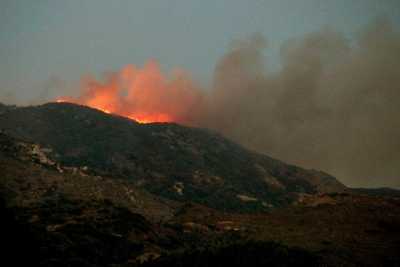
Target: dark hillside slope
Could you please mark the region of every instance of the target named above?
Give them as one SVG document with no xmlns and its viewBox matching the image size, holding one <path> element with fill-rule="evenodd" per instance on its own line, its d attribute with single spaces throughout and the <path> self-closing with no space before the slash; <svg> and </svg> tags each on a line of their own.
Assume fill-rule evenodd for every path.
<svg viewBox="0 0 400 267">
<path fill-rule="evenodd" d="M 51 103 L 39 106 L 6 109 L 0 116 L 0 129 L 12 136 L 25 139 L 39 144 L 49 149 L 48 156 L 67 166 L 86 167 L 94 173 L 127 179 L 153 193 L 172 199 L 182 201 L 192 201 L 223 210 L 251 211 L 258 210 L 268 210 L 296 201 L 300 195 L 306 193 L 310 194 L 345 190 L 344 186 L 333 177 L 321 172 L 299 168 L 248 150 L 210 130 L 191 128 L 171 123 L 140 124 L 134 121 L 121 117 L 107 114 L 95 109 L 67 103 Z"/>
</svg>

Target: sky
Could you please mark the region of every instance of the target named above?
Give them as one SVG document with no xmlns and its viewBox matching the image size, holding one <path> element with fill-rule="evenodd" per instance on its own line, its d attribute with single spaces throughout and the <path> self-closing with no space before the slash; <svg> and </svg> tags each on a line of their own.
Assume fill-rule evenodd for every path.
<svg viewBox="0 0 400 267">
<path fill-rule="evenodd" d="M 394 25 L 400 25 L 400 2 L 396 0 L 324 0 L 254 0 L 250 1 L 236 0 L 203 0 L 199 1 L 177 0 L 117 0 L 113 1 L 105 0 L 0 0 L 0 96 L 11 101 L 30 101 L 49 93 L 54 81 L 77 81 L 82 75 L 90 73 L 97 75 L 107 71 L 119 69 L 127 64 L 143 65 L 148 59 L 156 59 L 167 72 L 176 68 L 183 68 L 190 72 L 194 79 L 201 83 L 209 84 L 217 61 L 230 46 L 233 41 L 244 38 L 255 33 L 261 33 L 268 41 L 268 50 L 266 57 L 271 68 L 279 68 L 279 47 L 285 41 L 328 26 L 352 38 L 365 24 L 378 17 L 384 16 L 389 18 Z"/>
</svg>

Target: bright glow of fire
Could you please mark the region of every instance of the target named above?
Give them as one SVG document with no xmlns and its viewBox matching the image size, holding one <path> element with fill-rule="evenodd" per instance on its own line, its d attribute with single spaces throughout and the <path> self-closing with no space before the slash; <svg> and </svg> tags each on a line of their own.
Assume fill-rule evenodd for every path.
<svg viewBox="0 0 400 267">
<path fill-rule="evenodd" d="M 156 115 L 136 115 L 128 116 L 128 118 L 135 120 L 140 123 L 144 123 L 159 122 L 170 122 L 174 120 L 168 115 L 166 114 L 158 114 Z"/>
<path fill-rule="evenodd" d="M 157 62 L 153 61 L 149 61 L 143 68 L 139 68 L 133 65 L 127 65 L 118 72 L 108 74 L 103 81 L 98 81 L 93 76 L 83 78 L 81 82 L 80 95 L 77 97 L 63 97 L 56 100 L 58 102 L 70 102 L 84 105 L 101 110 L 106 113 L 111 114 L 115 114 L 130 118 L 140 123 L 163 122 L 185 122 L 191 114 L 189 112 L 201 98 L 199 92 L 194 86 L 187 74 L 182 71 L 176 71 L 170 75 L 163 75 Z"/>
</svg>

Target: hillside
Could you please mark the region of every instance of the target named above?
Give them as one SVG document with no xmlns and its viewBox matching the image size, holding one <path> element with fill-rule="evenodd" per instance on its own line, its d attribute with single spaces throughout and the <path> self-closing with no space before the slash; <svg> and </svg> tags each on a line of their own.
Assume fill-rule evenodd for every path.
<svg viewBox="0 0 400 267">
<path fill-rule="evenodd" d="M 313 194 L 342 191 L 346 188 L 332 176 L 315 170 L 306 170 L 296 166 L 289 165 L 261 154 L 250 151 L 212 131 L 204 129 L 191 128 L 171 123 L 140 124 L 134 121 L 86 107 L 67 103 L 50 103 L 39 106 L 12 108 L 4 108 L 0 118 L 0 128 L 9 135 L 36 143 L 47 149 L 47 156 L 65 166 L 87 168 L 90 173 L 124 179 L 154 194 L 177 201 L 191 201 L 221 210 L 232 211 L 267 211 L 294 203 L 304 194 Z"/>
<path fill-rule="evenodd" d="M 400 262 L 398 252 L 400 233 L 397 227 L 400 223 L 400 203 L 398 198 L 382 197 L 344 193 L 315 194 L 302 195 L 295 205 L 277 209 L 268 213 L 248 214 L 242 213 L 227 213 L 193 203 L 176 202 L 155 196 L 137 187 L 127 180 L 93 174 L 86 168 L 72 168 L 50 159 L 45 155 L 46 150 L 35 144 L 0 133 L 0 210 L 2 217 L 0 230 L 4 247 L 4 262 L 24 266 L 190 266 L 277 266 L 397 266 Z"/>
</svg>

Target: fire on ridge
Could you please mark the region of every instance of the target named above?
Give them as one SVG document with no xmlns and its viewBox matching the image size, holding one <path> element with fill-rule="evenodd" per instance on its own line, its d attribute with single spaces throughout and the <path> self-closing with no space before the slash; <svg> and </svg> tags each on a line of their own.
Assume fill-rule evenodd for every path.
<svg viewBox="0 0 400 267">
<path fill-rule="evenodd" d="M 126 117 L 141 123 L 164 122 L 184 122 L 191 108 L 199 99 L 200 94 L 193 84 L 190 78 L 182 71 L 176 71 L 169 75 L 163 75 L 157 62 L 153 61 L 149 61 L 143 68 L 139 68 L 133 65 L 128 65 L 117 72 L 108 74 L 105 79 L 100 81 L 92 77 L 85 77 L 81 82 L 79 94 L 76 98 L 67 96 L 58 98 L 55 102 L 68 102 L 88 106 L 110 114 L 115 114 Z"/>
<path fill-rule="evenodd" d="M 132 115 L 123 115 L 116 113 L 110 111 L 110 110 L 99 107 L 95 105 L 89 107 L 94 108 L 108 114 L 117 114 L 135 121 L 142 124 L 153 123 L 158 122 L 162 123 L 163 122 L 172 122 L 174 121 L 171 117 L 166 114 L 161 114 L 163 113 L 157 114 L 147 114 L 149 115 L 144 114 L 140 115 L 136 114 Z M 57 103 L 74 103 L 67 100 L 65 100 L 60 98 L 55 101 Z"/>
</svg>

